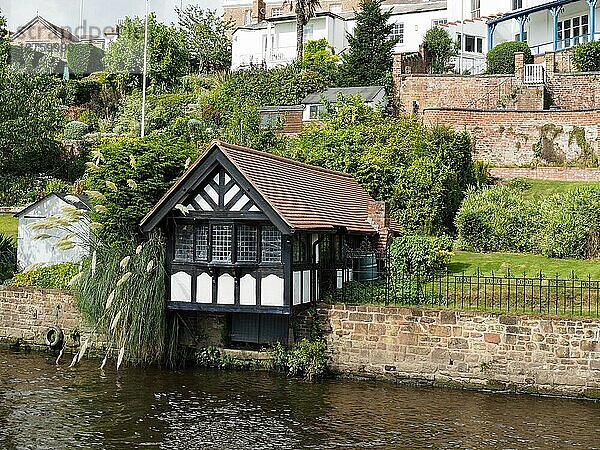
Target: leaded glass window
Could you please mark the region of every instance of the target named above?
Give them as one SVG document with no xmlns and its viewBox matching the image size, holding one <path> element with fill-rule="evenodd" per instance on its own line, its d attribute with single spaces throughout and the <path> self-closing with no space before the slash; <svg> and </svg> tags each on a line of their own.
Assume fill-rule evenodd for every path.
<svg viewBox="0 0 600 450">
<path fill-rule="evenodd" d="M 258 231 L 255 226 L 241 225 L 237 225 L 237 250 L 236 257 L 237 261 L 248 262 L 257 261 L 257 255 Z"/>
<path fill-rule="evenodd" d="M 262 253 L 261 258 L 262 262 L 281 262 L 281 233 L 273 226 L 266 226 L 262 228 Z"/>
<path fill-rule="evenodd" d="M 196 227 L 195 259 L 198 261 L 207 261 L 208 257 L 208 225 L 201 225 Z"/>
<path fill-rule="evenodd" d="M 212 230 L 212 260 L 214 261 L 231 262 L 232 258 L 232 225 L 213 225 Z"/>
<path fill-rule="evenodd" d="M 178 225 L 176 229 L 174 256 L 175 261 L 191 262 L 194 258 L 194 230 L 193 225 Z"/>
</svg>

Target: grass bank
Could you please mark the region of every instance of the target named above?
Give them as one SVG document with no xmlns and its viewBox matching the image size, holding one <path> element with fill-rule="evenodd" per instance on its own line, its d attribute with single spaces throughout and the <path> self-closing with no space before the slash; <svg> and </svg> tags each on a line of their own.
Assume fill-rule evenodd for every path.
<svg viewBox="0 0 600 450">
<path fill-rule="evenodd" d="M 468 275 L 476 274 L 478 267 L 482 275 L 489 275 L 493 272 L 497 275 L 506 274 L 507 270 L 517 276 L 525 274 L 530 277 L 538 276 L 540 271 L 547 277 L 553 277 L 557 275 L 562 278 L 570 278 L 573 271 L 578 278 L 585 278 L 589 275 L 596 280 L 600 280 L 600 260 L 557 259 L 524 253 L 478 253 L 462 251 L 455 251 L 449 267 L 450 271 L 457 274 L 464 273 Z"/>
<path fill-rule="evenodd" d="M 18 219 L 14 217 L 10 214 L 0 214 L 0 234 L 3 234 L 11 236 L 17 237 L 18 223 Z"/>
<path fill-rule="evenodd" d="M 589 186 L 600 187 L 600 182 L 576 181 L 564 181 L 546 180 L 524 179 L 530 187 L 524 191 L 523 195 L 527 198 L 533 198 L 538 199 L 550 196 L 557 193 L 563 193 L 582 186 Z"/>
</svg>

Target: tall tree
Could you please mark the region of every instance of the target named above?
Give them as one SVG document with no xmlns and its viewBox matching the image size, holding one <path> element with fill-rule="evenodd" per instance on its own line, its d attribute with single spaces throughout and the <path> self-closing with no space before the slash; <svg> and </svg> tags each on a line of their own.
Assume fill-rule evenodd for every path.
<svg viewBox="0 0 600 450">
<path fill-rule="evenodd" d="M 316 9 L 320 6 L 320 0 L 285 0 L 283 4 L 289 6 L 290 10 L 296 13 L 296 23 L 297 41 L 296 45 L 297 49 L 297 61 L 303 61 L 304 39 L 304 28 L 308 23 L 311 18 L 315 16 Z"/>
<path fill-rule="evenodd" d="M 149 37 L 148 48 L 148 78 L 154 83 L 163 83 L 170 84 L 179 77 L 185 75 L 189 72 L 189 55 L 184 40 L 183 33 L 171 26 L 158 22 L 154 13 L 149 15 L 148 30 Z M 132 18 L 127 17 L 122 25 L 118 39 L 110 44 L 105 54 L 104 61 L 107 71 L 116 74 L 122 73 L 141 74 L 143 69 L 144 32 L 145 25 L 143 18 L 136 17 Z"/>
<path fill-rule="evenodd" d="M 231 42 L 227 32 L 233 28 L 233 23 L 229 20 L 225 20 L 213 10 L 203 9 L 197 5 L 189 5 L 182 9 L 177 8 L 179 19 L 179 24 L 184 34 L 186 45 L 190 55 L 190 63 L 192 71 L 203 73 L 228 70 L 231 65 Z"/>
<path fill-rule="evenodd" d="M 383 0 L 361 0 L 360 9 L 356 15 L 356 26 L 353 34 L 348 33 L 349 49 L 347 53 L 343 55 L 342 80 L 346 85 L 355 86 L 360 86 L 378 84 L 386 84 L 393 67 L 392 49 L 398 43 L 398 37 L 392 37 L 393 24 L 389 22 L 391 11 L 382 11 L 381 5 Z"/>
<path fill-rule="evenodd" d="M 450 61 L 451 58 L 457 54 L 456 47 L 448 32 L 441 28 L 436 26 L 426 32 L 423 42 L 423 48 L 425 52 L 428 65 L 428 72 L 435 74 L 443 74 Z"/>
</svg>

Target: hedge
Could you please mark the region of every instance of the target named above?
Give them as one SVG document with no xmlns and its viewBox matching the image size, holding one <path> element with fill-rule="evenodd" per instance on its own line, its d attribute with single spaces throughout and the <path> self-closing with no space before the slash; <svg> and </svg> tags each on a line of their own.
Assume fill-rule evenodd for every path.
<svg viewBox="0 0 600 450">
<path fill-rule="evenodd" d="M 576 46 L 573 51 L 572 57 L 573 63 L 577 71 L 582 72 L 595 72 L 600 71 L 600 41 L 594 41 Z"/>
<path fill-rule="evenodd" d="M 103 58 L 105 52 L 98 47 L 90 43 L 72 43 L 67 46 L 66 53 L 67 64 L 71 72 L 76 75 L 81 76 L 87 75 L 104 70 Z"/>
<path fill-rule="evenodd" d="M 458 231 L 458 246 L 465 250 L 490 252 L 499 251 L 524 251 L 540 254 L 547 257 L 568 258 L 594 258 L 600 256 L 600 188 L 591 186 L 580 187 L 542 199 L 528 198 L 523 195 L 522 189 L 527 188 L 519 183 L 513 186 L 498 186 L 469 192 L 456 216 L 456 227 Z"/>
<path fill-rule="evenodd" d="M 524 52 L 524 62 L 528 64 L 533 62 L 531 50 L 526 43 L 517 41 L 513 41 L 500 44 L 488 52 L 487 57 L 487 72 L 491 74 L 515 74 L 515 65 L 514 56 L 516 52 Z"/>
<path fill-rule="evenodd" d="M 21 287 L 33 287 L 45 289 L 69 289 L 69 283 L 79 271 L 79 265 L 72 263 L 64 263 L 46 267 L 42 267 L 17 274 L 11 279 L 5 282 L 6 285 Z"/>
</svg>

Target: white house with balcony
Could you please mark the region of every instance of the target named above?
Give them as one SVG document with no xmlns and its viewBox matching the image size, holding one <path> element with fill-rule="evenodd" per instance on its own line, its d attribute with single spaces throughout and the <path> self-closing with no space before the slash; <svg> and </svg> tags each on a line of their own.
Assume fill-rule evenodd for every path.
<svg viewBox="0 0 600 450">
<path fill-rule="evenodd" d="M 296 18 L 292 13 L 266 19 L 260 22 L 239 27 L 234 31 L 232 39 L 232 70 L 259 67 L 269 68 L 286 65 L 292 62 L 296 56 Z M 391 9 L 390 21 L 393 25 L 392 35 L 398 38 L 398 43 L 394 49 L 394 53 L 417 53 L 426 32 L 433 26 L 444 24 L 447 20 L 447 10 L 446 1 L 430 1 L 421 3 L 401 4 L 387 4 L 383 7 Z M 337 54 L 343 53 L 348 47 L 347 35 L 353 33 L 356 23 L 355 12 L 346 12 L 318 11 L 305 27 L 304 34 L 304 41 L 326 39 Z"/>
<path fill-rule="evenodd" d="M 485 70 L 485 57 L 488 51 L 500 43 L 514 40 L 526 42 L 535 56 L 550 51 L 560 51 L 597 38 L 599 34 L 596 18 L 598 0 L 456 0 L 448 3 L 448 23 L 444 25 L 455 40 L 460 43 L 461 50 L 455 61 L 455 66 L 459 72 L 479 73 Z"/>
</svg>

